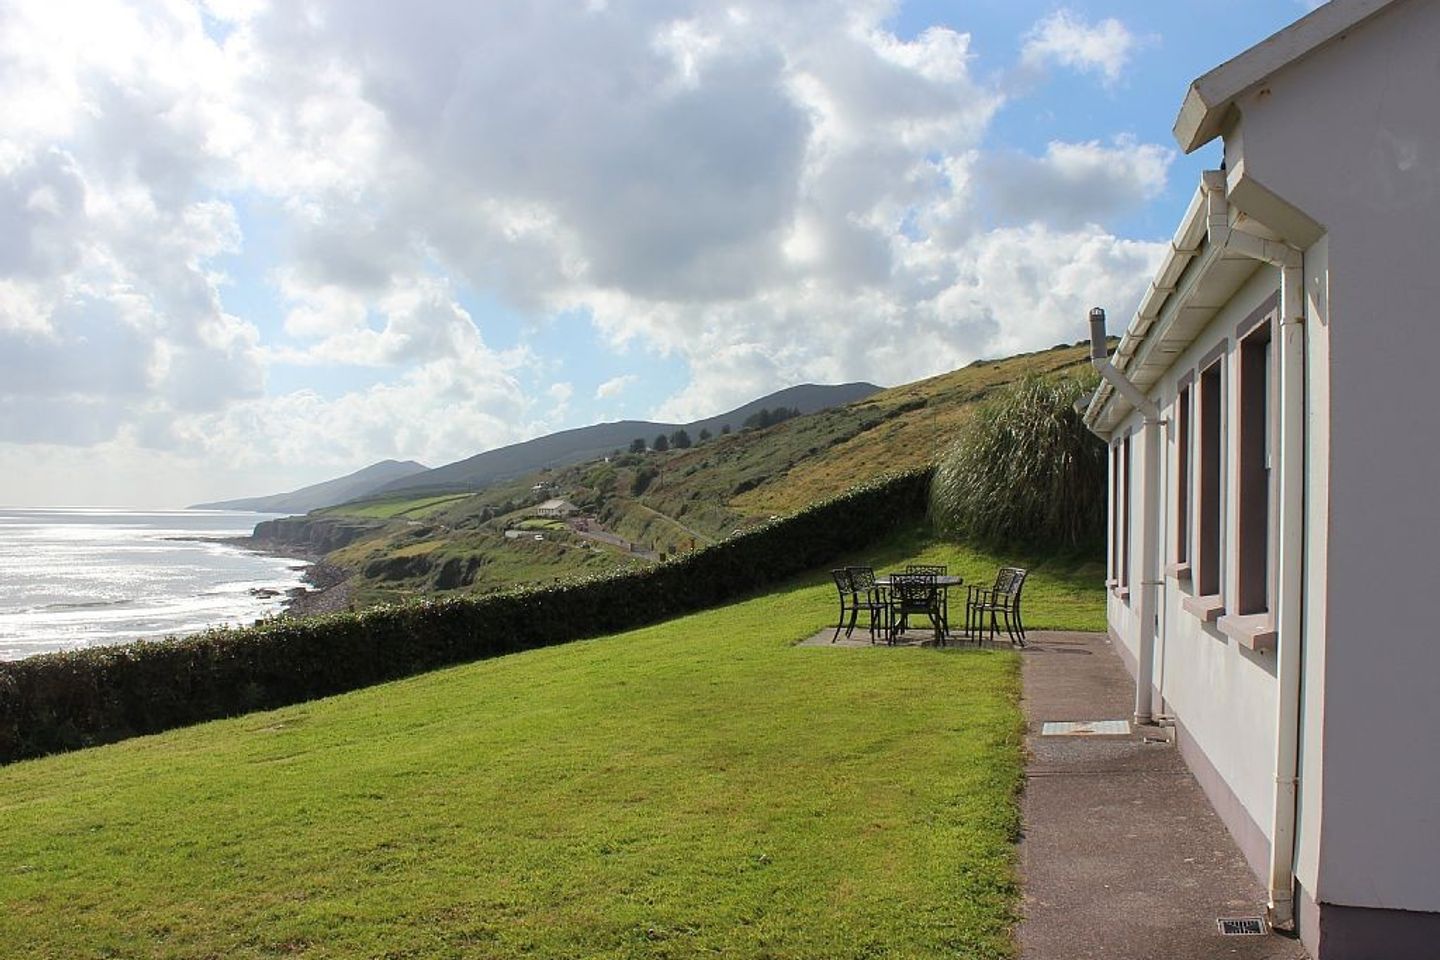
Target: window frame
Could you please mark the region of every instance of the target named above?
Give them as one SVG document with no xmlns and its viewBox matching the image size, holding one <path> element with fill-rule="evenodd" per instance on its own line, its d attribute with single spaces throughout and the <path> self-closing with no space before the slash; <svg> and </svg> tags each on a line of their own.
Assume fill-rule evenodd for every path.
<svg viewBox="0 0 1440 960">
<path fill-rule="evenodd" d="M 1182 579 L 1190 579 L 1193 556 L 1193 468 L 1194 402 L 1196 373 L 1190 369 L 1178 380 L 1174 405 L 1175 425 L 1175 463 L 1172 482 L 1174 527 L 1173 560 L 1168 573 Z"/>
<path fill-rule="evenodd" d="M 1183 601 L 1183 607 L 1205 622 L 1213 622 L 1225 613 L 1226 559 L 1226 465 L 1227 442 L 1226 419 L 1228 392 L 1226 380 L 1229 340 L 1225 339 L 1204 355 L 1195 368 L 1195 445 L 1190 483 L 1194 492 L 1195 535 L 1191 543 L 1193 595 Z"/>
<path fill-rule="evenodd" d="M 1231 560 L 1233 567 L 1235 611 L 1218 619 L 1217 627 L 1244 647 L 1263 652 L 1273 648 L 1277 638 L 1275 614 L 1278 588 L 1279 480 L 1278 461 L 1279 400 L 1278 387 L 1279 295 L 1277 290 L 1236 327 L 1234 398 L 1231 413 L 1236 426 L 1234 481 L 1236 488 Z"/>
<path fill-rule="evenodd" d="M 1133 532 L 1133 501 L 1134 493 L 1133 480 L 1133 428 L 1126 431 L 1122 443 L 1123 487 L 1122 502 L 1122 536 L 1120 556 L 1121 562 L 1119 577 L 1121 597 L 1127 599 L 1130 593 L 1132 565 L 1131 559 Z"/>
<path fill-rule="evenodd" d="M 1235 612 L 1238 616 L 1271 615 L 1274 608 L 1277 472 L 1273 467 L 1277 425 L 1275 403 L 1276 372 L 1274 348 L 1278 310 L 1278 295 L 1269 299 L 1236 328 L 1236 387 L 1232 419 L 1237 424 L 1235 558 L 1236 585 Z"/>
</svg>

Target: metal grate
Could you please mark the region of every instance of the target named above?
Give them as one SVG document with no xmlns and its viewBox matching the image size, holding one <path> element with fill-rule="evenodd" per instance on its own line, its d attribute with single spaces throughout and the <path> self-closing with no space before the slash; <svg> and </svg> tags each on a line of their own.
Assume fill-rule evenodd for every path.
<svg viewBox="0 0 1440 960">
<path fill-rule="evenodd" d="M 1101 735 L 1128 735 L 1131 731 L 1127 720 L 1096 720 L 1094 721 L 1053 721 L 1045 722 L 1042 727 L 1042 736 L 1078 736 Z"/>
<path fill-rule="evenodd" d="M 1264 936 L 1267 932 L 1265 920 L 1260 917 L 1242 917 L 1240 918 L 1217 918 L 1217 924 L 1221 935 L 1228 936 Z"/>
</svg>

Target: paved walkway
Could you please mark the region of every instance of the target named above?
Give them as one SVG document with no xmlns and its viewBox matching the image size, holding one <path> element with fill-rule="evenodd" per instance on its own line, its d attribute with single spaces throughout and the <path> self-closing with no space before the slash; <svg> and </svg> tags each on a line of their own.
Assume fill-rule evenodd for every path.
<svg viewBox="0 0 1440 960">
<path fill-rule="evenodd" d="M 1024 707 L 1029 755 L 1023 803 L 1024 836 L 1020 847 L 1024 918 L 1018 932 L 1022 960 L 1195 960 L 1217 958 L 1284 960 L 1306 957 L 1298 941 L 1277 935 L 1229 937 L 1218 934 L 1216 917 L 1263 916 L 1266 894 L 1178 754 L 1166 729 L 1139 728 L 1120 736 L 1040 736 L 1045 721 L 1128 720 L 1133 712 L 1133 683 L 1107 638 L 1098 634 L 1033 632 L 1023 659 Z"/>
<path fill-rule="evenodd" d="M 1022 960 L 1302 960 L 1307 956 L 1297 940 L 1275 934 L 1236 937 L 1219 934 L 1216 918 L 1264 916 L 1264 890 L 1176 750 L 1168 728 L 1129 728 L 1121 735 L 1042 736 L 1045 721 L 1128 721 L 1133 712 L 1134 684 L 1108 639 L 1100 634 L 1031 631 L 1029 645 L 1022 653 L 1027 762 L 1020 861 L 1024 898 L 1018 936 Z M 870 646 L 868 632 L 858 628 L 851 638 L 839 637 L 836 647 Z M 904 646 L 931 646 L 934 638 L 924 631 L 910 631 Z M 803 642 L 831 646 L 832 627 Z"/>
</svg>

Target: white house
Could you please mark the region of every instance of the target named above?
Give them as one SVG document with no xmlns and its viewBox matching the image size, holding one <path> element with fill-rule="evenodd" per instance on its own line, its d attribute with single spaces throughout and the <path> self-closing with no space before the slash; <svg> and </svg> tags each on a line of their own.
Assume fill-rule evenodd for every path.
<svg viewBox="0 0 1440 960">
<path fill-rule="evenodd" d="M 1157 275 L 1112 357 L 1104 358 L 1103 321 L 1092 326 L 1102 383 L 1085 411 L 1086 423 L 1111 444 L 1109 631 L 1137 681 L 1136 719 L 1173 722 L 1178 746 L 1269 893 L 1272 923 L 1294 926 L 1315 960 L 1440 957 L 1440 559 L 1440 419 L 1435 388 L 1440 379 L 1440 3 L 1436 0 L 1335 0 L 1193 82 L 1176 121 L 1175 136 L 1187 153 L 1222 138 L 1224 167 L 1205 173 Z"/>
<path fill-rule="evenodd" d="M 551 517 L 562 518 L 571 516 L 579 512 L 579 508 L 568 500 L 556 498 L 545 501 L 533 509 L 534 515 L 542 517 Z"/>
</svg>

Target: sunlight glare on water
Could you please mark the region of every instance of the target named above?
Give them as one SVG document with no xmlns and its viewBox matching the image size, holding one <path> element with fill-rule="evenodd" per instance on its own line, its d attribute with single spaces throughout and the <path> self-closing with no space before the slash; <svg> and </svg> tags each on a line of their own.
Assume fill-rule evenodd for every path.
<svg viewBox="0 0 1440 960">
<path fill-rule="evenodd" d="M 284 592 L 300 585 L 304 561 L 257 554 L 231 545 L 197 539 L 244 536 L 269 515 L 223 511 L 132 511 L 92 508 L 2 508 L 0 518 L 0 660 L 13 660 L 40 653 L 193 632 L 220 624 L 243 625 L 280 611 Z M 252 590 L 279 590 L 282 596 L 258 597 Z"/>
</svg>

